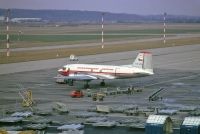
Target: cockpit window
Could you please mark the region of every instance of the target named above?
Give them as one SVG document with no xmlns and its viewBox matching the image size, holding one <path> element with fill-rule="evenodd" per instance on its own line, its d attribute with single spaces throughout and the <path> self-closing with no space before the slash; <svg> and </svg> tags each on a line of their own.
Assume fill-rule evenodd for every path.
<svg viewBox="0 0 200 134">
<path fill-rule="evenodd" d="M 66 70 L 66 67 L 61 68 L 64 70 Z"/>
</svg>

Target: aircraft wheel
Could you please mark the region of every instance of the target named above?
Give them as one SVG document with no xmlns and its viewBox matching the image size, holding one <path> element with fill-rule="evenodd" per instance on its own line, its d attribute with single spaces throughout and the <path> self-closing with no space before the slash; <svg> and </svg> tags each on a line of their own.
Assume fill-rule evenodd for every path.
<svg viewBox="0 0 200 134">
<path fill-rule="evenodd" d="M 89 84 L 85 84 L 84 87 L 85 89 L 89 88 Z"/>
<path fill-rule="evenodd" d="M 105 82 L 103 80 L 100 84 L 100 86 L 105 86 Z"/>
<path fill-rule="evenodd" d="M 69 80 L 68 82 L 69 86 L 73 86 L 73 80 Z"/>
<path fill-rule="evenodd" d="M 64 83 L 67 84 L 68 84 L 69 80 L 64 80 Z"/>
</svg>

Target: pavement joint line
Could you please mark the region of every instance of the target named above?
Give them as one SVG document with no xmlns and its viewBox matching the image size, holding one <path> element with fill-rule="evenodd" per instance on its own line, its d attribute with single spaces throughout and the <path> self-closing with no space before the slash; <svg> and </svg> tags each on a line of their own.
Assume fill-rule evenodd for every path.
<svg viewBox="0 0 200 134">
<path fill-rule="evenodd" d="M 179 78 L 172 79 L 165 81 L 160 82 L 151 84 L 144 86 L 145 87 L 151 87 L 152 86 L 161 84 L 175 81 L 184 79 L 191 78 L 196 76 L 200 76 L 200 72 L 199 74 L 192 75 L 183 77 L 179 77 Z"/>
<path fill-rule="evenodd" d="M 163 35 L 163 33 L 153 34 L 155 33 L 133 33 L 129 32 L 123 33 L 108 33 L 110 32 L 103 34 L 105 35 Z M 73 34 L 26 34 L 29 35 L 84 35 L 82 36 L 87 35 L 101 35 L 101 33 L 81 33 L 83 34 L 79 33 L 75 34 L 77 33 Z M 199 35 L 199 33 L 169 33 L 167 34 L 166 35 L 184 36 Z"/>
<path fill-rule="evenodd" d="M 71 48 L 86 47 L 97 46 L 101 43 L 95 42 L 97 43 L 89 43 L 79 44 L 63 45 L 58 45 L 54 46 L 56 45 L 50 46 L 31 47 L 25 48 L 14 48 L 10 50 L 18 52 L 24 51 L 28 51 L 43 50 L 55 49 L 64 48 Z M 155 41 L 159 41 L 163 39 L 161 38 L 154 38 L 148 39 L 148 38 L 146 39 L 131 40 L 121 41 L 117 41 L 105 42 L 105 45 L 116 45 L 125 43 L 142 42 Z M 199 34 L 195 34 L 197 35 L 189 35 L 179 36 L 167 37 L 166 39 L 170 40 L 170 39 L 174 40 L 172 39 L 178 39 L 191 38 L 195 38 L 200 36 Z M 6 51 L 6 49 L 0 49 L 0 52 L 2 52 Z"/>
<path fill-rule="evenodd" d="M 136 59 L 132 58 L 123 58 L 123 59 L 109 60 L 105 61 L 101 62 L 103 61 L 99 62 L 98 61 L 96 62 L 91 62 L 94 63 L 104 63 L 114 61 L 128 60 L 132 60 L 131 59 L 134 61 Z M 153 55 L 153 57 L 161 56 L 166 55 L 174 54 L 181 53 L 186 53 L 189 51 L 183 51 L 179 52 L 167 53 Z M 195 50 L 197 49 L 193 50 L 194 51 L 200 51 L 200 50 Z M 188 60 L 189 60 L 194 58 L 188 58 Z M 90 64 L 91 64 L 91 63 L 90 62 Z"/>
<path fill-rule="evenodd" d="M 200 59 L 189 58 L 185 60 L 188 60 L 186 61 L 178 62 L 167 64 L 163 64 L 155 67 L 163 67 L 173 65 L 187 63 L 197 61 L 199 61 Z"/>
</svg>

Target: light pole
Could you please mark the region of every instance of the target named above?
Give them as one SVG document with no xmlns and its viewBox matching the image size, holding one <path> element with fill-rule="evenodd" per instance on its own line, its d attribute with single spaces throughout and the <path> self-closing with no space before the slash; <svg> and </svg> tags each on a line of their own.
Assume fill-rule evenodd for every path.
<svg viewBox="0 0 200 134">
<path fill-rule="evenodd" d="M 10 9 L 7 9 L 6 18 L 6 29 L 7 33 L 6 40 L 7 41 L 6 45 L 7 51 L 6 50 L 7 56 L 8 58 L 10 55 L 10 46 L 9 42 L 10 44 L 9 33 L 9 19 L 10 13 Z"/>
<path fill-rule="evenodd" d="M 164 25 L 163 23 L 163 42 L 165 46 L 166 40 L 166 17 L 167 13 L 165 12 L 164 11 L 164 16 L 163 21 Z"/>
<path fill-rule="evenodd" d="M 104 47 L 104 17 L 105 13 L 102 13 L 102 50 Z"/>
</svg>

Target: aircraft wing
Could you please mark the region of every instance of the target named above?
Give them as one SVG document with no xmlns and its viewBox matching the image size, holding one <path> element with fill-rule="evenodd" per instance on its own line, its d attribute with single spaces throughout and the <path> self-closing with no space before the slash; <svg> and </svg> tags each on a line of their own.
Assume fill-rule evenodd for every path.
<svg viewBox="0 0 200 134">
<path fill-rule="evenodd" d="M 91 75 L 85 74 L 73 74 L 75 75 L 63 76 L 58 76 L 53 78 L 61 79 L 70 80 L 83 81 L 87 81 L 99 79 L 96 77 Z"/>
<path fill-rule="evenodd" d="M 133 65 L 131 64 L 127 65 L 120 65 L 123 67 L 133 67 Z"/>
<path fill-rule="evenodd" d="M 88 81 L 100 79 L 114 79 L 114 77 L 109 75 L 105 75 L 91 74 L 75 74 L 67 76 L 60 75 L 56 77 L 53 78 L 60 79 L 68 80 L 83 81 Z"/>
</svg>

